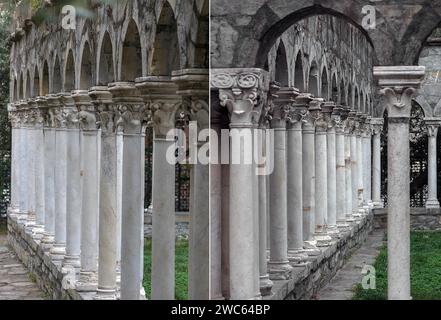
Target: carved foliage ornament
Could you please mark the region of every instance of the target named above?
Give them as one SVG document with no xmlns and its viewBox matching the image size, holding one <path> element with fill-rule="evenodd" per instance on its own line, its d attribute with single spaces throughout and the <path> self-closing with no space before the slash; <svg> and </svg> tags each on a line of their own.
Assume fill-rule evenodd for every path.
<svg viewBox="0 0 441 320">
<path fill-rule="evenodd" d="M 388 112 L 389 117 L 396 115 L 405 116 L 410 117 L 411 103 L 412 97 L 416 94 L 416 89 L 411 87 L 395 87 L 393 88 L 387 87 L 380 90 L 380 93 L 384 98 Z"/>
</svg>

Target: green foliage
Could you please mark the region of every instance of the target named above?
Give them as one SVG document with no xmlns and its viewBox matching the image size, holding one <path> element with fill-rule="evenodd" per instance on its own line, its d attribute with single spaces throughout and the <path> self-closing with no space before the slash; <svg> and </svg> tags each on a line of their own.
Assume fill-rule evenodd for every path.
<svg viewBox="0 0 441 320">
<path fill-rule="evenodd" d="M 418 300 L 441 300 L 441 232 L 411 232 L 411 294 L 413 299 Z M 383 248 L 378 256 L 374 265 L 376 272 L 376 290 L 364 290 L 360 283 L 355 289 L 355 295 L 353 299 L 358 300 L 383 300 L 387 299 L 387 249 Z"/>
<path fill-rule="evenodd" d="M 10 63 L 9 58 L 10 51 L 9 32 L 13 7 L 9 5 L 1 6 L 0 17 L 0 218 L 5 215 L 9 198 L 10 164 L 10 147 L 11 143 L 10 138 L 10 126 L 8 117 L 7 106 L 9 99 L 9 87 L 10 81 L 9 77 L 10 73 L 9 67 Z"/>
<path fill-rule="evenodd" d="M 188 241 L 176 241 L 175 258 L 175 300 L 188 300 Z M 152 248 L 152 244 L 151 240 L 145 240 L 144 257 L 144 274 L 143 285 L 145 289 L 147 297 L 150 298 L 151 296 L 151 266 Z"/>
</svg>

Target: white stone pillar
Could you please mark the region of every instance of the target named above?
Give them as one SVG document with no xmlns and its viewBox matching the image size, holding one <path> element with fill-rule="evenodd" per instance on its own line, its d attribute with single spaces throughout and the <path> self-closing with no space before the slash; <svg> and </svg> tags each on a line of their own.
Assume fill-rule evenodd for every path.
<svg viewBox="0 0 441 320">
<path fill-rule="evenodd" d="M 358 125 L 357 129 L 355 133 L 356 137 L 356 141 L 357 163 L 357 191 L 358 205 L 359 213 L 363 214 L 365 211 L 363 210 L 364 204 L 364 187 L 363 183 L 364 165 L 363 149 L 362 138 L 362 134 L 364 130 L 365 122 L 366 118 L 364 114 L 360 113 L 357 113 L 356 116 L 358 120 Z"/>
<path fill-rule="evenodd" d="M 19 111 L 22 120 L 21 125 L 19 136 L 19 166 L 20 170 L 19 175 L 19 192 L 21 196 L 19 200 L 19 204 L 20 210 L 19 220 L 24 222 L 26 220 L 28 213 L 28 202 L 27 191 L 28 187 L 27 174 L 27 129 L 27 117 L 28 119 L 27 111 L 23 109 L 23 108 L 20 102 L 17 107 Z"/>
<path fill-rule="evenodd" d="M 385 66 L 383 67 L 374 67 L 374 77 L 378 79 L 378 83 L 388 114 L 388 221 L 387 238 L 388 258 L 388 300 L 411 300 L 410 290 L 410 189 L 409 128 L 409 121 L 411 109 L 411 100 L 424 77 L 425 71 L 425 66 Z"/>
<path fill-rule="evenodd" d="M 345 210 L 346 219 L 349 223 L 354 221 L 352 216 L 353 212 L 353 181 L 352 168 L 351 145 L 353 128 L 354 124 L 353 117 L 350 107 L 345 110 L 345 183 L 346 187 L 345 196 L 346 201 Z"/>
<path fill-rule="evenodd" d="M 350 112 L 349 115 L 350 119 L 353 121 L 353 125 L 350 136 L 350 148 L 351 170 L 351 176 L 352 210 L 352 214 L 359 215 L 358 208 L 358 173 L 359 175 L 358 164 L 357 139 L 356 134 L 358 128 L 358 123 L 355 112 Z"/>
<path fill-rule="evenodd" d="M 75 272 L 79 270 L 80 266 L 81 224 L 81 205 L 82 201 L 81 178 L 81 157 L 80 136 L 78 116 L 78 110 L 70 93 L 61 93 L 61 102 L 63 103 L 66 122 L 66 141 L 67 177 L 66 200 L 66 254 L 63 261 L 63 272 L 69 273 L 71 277 L 69 280 L 74 281 Z"/>
<path fill-rule="evenodd" d="M 320 254 L 320 250 L 316 247 L 317 243 L 314 237 L 315 231 L 315 150 L 315 123 L 319 116 L 321 102 L 312 98 L 309 103 L 308 112 L 304 119 L 302 130 L 302 159 L 303 165 L 302 186 L 303 198 L 302 196 L 303 208 L 303 230 L 304 246 L 307 254 L 312 256 Z M 310 95 L 307 96 L 311 99 Z"/>
<path fill-rule="evenodd" d="M 54 263 L 60 266 L 65 255 L 66 241 L 66 213 L 67 205 L 66 201 L 67 183 L 67 141 L 66 120 L 64 113 L 63 107 L 61 104 L 60 95 L 49 95 L 47 99 L 52 108 L 54 113 L 55 131 L 55 177 L 54 181 L 55 205 L 55 233 L 54 244 L 50 251 L 51 257 Z"/>
<path fill-rule="evenodd" d="M 321 108 L 327 123 L 327 196 L 327 216 L 325 220 L 326 228 L 326 232 L 332 237 L 338 237 L 339 231 L 337 227 L 337 186 L 336 141 L 336 124 L 338 120 L 340 109 L 332 102 L 325 102 Z"/>
<path fill-rule="evenodd" d="M 81 264 L 78 282 L 76 284 L 77 291 L 95 291 L 97 288 L 98 237 L 99 195 L 99 180 L 100 164 L 99 160 L 100 148 L 100 135 L 97 126 L 96 111 L 86 90 L 76 90 L 71 93 L 79 112 L 78 117 L 81 133 L 81 168 L 82 190 L 81 225 L 81 237 L 80 246 L 81 250 L 80 259 Z"/>
<path fill-rule="evenodd" d="M 194 133 L 198 135 L 205 132 L 207 135 L 205 141 L 190 141 L 193 145 L 194 151 L 190 150 L 191 157 L 190 162 L 193 166 L 192 200 L 189 238 L 190 243 L 189 254 L 189 300 L 205 300 L 209 299 L 209 280 L 210 274 L 209 257 L 210 253 L 209 246 L 209 176 L 209 165 L 203 161 L 202 157 L 198 157 L 198 153 L 204 153 L 208 159 L 206 147 L 208 136 L 209 120 L 210 122 L 208 98 L 209 94 L 209 89 L 208 85 L 209 77 L 208 69 L 183 69 L 185 70 L 174 71 L 172 75 L 172 81 L 178 85 L 178 89 L 177 94 L 187 101 L 190 108 L 190 119 L 196 123 L 197 127 Z"/>
<path fill-rule="evenodd" d="M 125 82 L 109 83 L 109 90 L 112 95 L 114 104 L 118 107 L 121 117 L 118 123 L 121 127 L 123 135 L 122 215 L 121 220 L 121 299 L 126 300 L 137 300 L 141 299 L 143 290 L 142 285 L 143 273 L 143 269 L 141 264 L 143 259 L 143 237 L 144 227 L 143 223 L 144 207 L 144 186 L 145 138 L 145 129 L 147 118 L 146 108 L 138 91 L 133 83 Z"/>
<path fill-rule="evenodd" d="M 176 146 L 174 134 L 176 114 L 181 103 L 181 97 L 175 93 L 179 87 L 168 78 L 154 76 L 137 79 L 137 85 L 146 101 L 152 101 L 152 116 L 154 133 L 153 146 L 153 185 L 152 202 L 153 206 L 152 229 L 152 299 L 159 300 L 174 299 L 175 293 L 175 208 L 175 201 L 173 196 L 175 192 L 175 165 L 167 154 Z"/>
<path fill-rule="evenodd" d="M 35 171 L 35 207 L 36 217 L 35 226 L 33 230 L 34 237 L 39 240 L 41 240 L 43 236 L 45 219 L 45 196 L 44 192 L 45 188 L 44 171 L 44 136 L 43 129 L 44 121 L 43 112 L 40 104 L 39 106 L 38 100 L 33 100 L 37 108 L 36 110 L 35 127 L 34 135 L 35 143 L 34 161 Z"/>
<path fill-rule="evenodd" d="M 383 202 L 381 198 L 381 133 L 383 129 L 384 118 L 372 118 L 371 122 L 373 129 L 373 151 L 372 182 L 372 194 L 373 206 L 376 208 L 383 208 Z"/>
<path fill-rule="evenodd" d="M 303 207 L 302 176 L 303 172 L 302 153 L 302 129 L 303 121 L 307 114 L 310 97 L 303 93 L 296 97 L 295 102 L 291 105 L 288 118 L 287 137 L 287 189 L 288 199 L 287 203 L 288 215 L 288 259 L 293 266 L 302 265 L 306 262 L 307 256 L 303 247 L 304 234 L 303 225 Z"/>
<path fill-rule="evenodd" d="M 101 86 L 90 88 L 89 95 L 98 119 L 101 131 L 100 154 L 99 194 L 98 241 L 99 246 L 98 255 L 98 282 L 96 299 L 116 299 L 117 259 L 117 170 L 117 148 L 116 129 L 118 118 L 117 106 L 112 103 L 112 97 L 107 87 Z"/>
<path fill-rule="evenodd" d="M 253 221 L 258 213 L 254 212 L 254 201 L 259 201 L 253 193 L 255 189 L 251 181 L 254 181 L 255 167 L 252 163 L 253 157 L 252 131 L 260 117 L 263 101 L 269 86 L 268 73 L 260 69 L 211 69 L 211 87 L 219 90 L 220 104 L 228 109 L 230 116 L 230 129 L 231 138 L 230 142 L 229 191 L 229 298 L 233 300 L 242 299 L 251 299 L 256 298 L 256 289 L 255 265 L 260 262 L 254 249 L 256 236 L 256 230 Z"/>
<path fill-rule="evenodd" d="M 288 109 L 293 102 L 298 93 L 294 88 L 283 87 L 278 91 L 271 110 L 272 116 L 270 124 L 273 131 L 274 129 L 274 166 L 273 171 L 270 175 L 270 210 L 269 214 L 270 236 L 270 259 L 268 264 L 270 280 L 285 280 L 291 277 L 292 268 L 289 263 L 288 257 L 287 224 L 287 168 L 286 145 L 286 120 Z"/>
<path fill-rule="evenodd" d="M 11 188 L 11 198 L 10 205 L 7 212 L 11 215 L 15 215 L 19 214 L 19 199 L 20 195 L 19 190 L 19 174 L 20 170 L 19 165 L 19 155 L 20 131 L 21 121 L 19 112 L 17 110 L 15 103 L 9 103 L 8 106 L 9 119 L 11 124 Z"/>
<path fill-rule="evenodd" d="M 55 230 L 55 160 L 56 156 L 55 151 L 56 140 L 55 133 L 55 116 L 53 106 L 47 102 L 53 102 L 48 96 L 44 97 L 38 97 L 37 100 L 40 106 L 44 111 L 44 126 L 43 130 L 44 138 L 44 199 L 45 207 L 44 234 L 41 242 L 44 250 L 48 251 L 52 246 L 54 242 Z"/>
<path fill-rule="evenodd" d="M 337 225 L 339 229 L 345 229 L 349 226 L 346 221 L 346 207 L 347 203 L 346 194 L 347 187 L 346 184 L 345 143 L 345 121 L 347 114 L 345 110 L 348 109 L 340 106 L 334 108 L 335 121 L 336 125 L 336 194 L 336 219 Z"/>
<path fill-rule="evenodd" d="M 371 161 L 372 153 L 372 134 L 371 117 L 367 115 L 364 127 L 364 129 L 362 132 L 362 144 L 364 164 L 363 165 L 363 190 L 364 206 L 367 208 L 372 208 L 372 198 L 371 200 L 372 194 L 371 190 L 372 170 L 372 165 Z"/>
<path fill-rule="evenodd" d="M 424 120 L 427 127 L 428 143 L 428 198 L 426 201 L 426 208 L 440 208 L 439 202 L 437 196 L 437 135 L 439 126 L 441 123 L 441 119 L 433 118 L 425 118 Z"/>
<path fill-rule="evenodd" d="M 35 184 L 36 181 L 35 176 L 35 153 L 36 149 L 35 142 L 35 135 L 36 105 L 30 101 L 27 100 L 22 102 L 22 107 L 27 108 L 27 115 L 26 144 L 26 157 L 27 175 L 26 179 L 27 187 L 27 193 L 26 195 L 28 198 L 27 202 L 28 206 L 28 213 L 27 218 L 25 223 L 26 227 L 26 231 L 31 233 L 35 225 L 36 218 L 36 214 L 35 207 L 36 209 Z"/>
</svg>

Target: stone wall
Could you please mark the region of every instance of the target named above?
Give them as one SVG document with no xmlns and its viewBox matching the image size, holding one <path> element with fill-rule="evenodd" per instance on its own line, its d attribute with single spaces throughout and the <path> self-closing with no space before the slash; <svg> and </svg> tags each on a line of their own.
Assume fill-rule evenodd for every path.
<svg viewBox="0 0 441 320">
<path fill-rule="evenodd" d="M 371 211 L 370 213 L 357 223 L 351 226 L 351 228 L 342 234 L 340 238 L 333 241 L 331 246 L 322 248 L 322 252 L 319 256 L 315 257 L 304 267 L 295 268 L 293 278 L 289 280 L 279 281 L 274 281 L 273 294 L 265 299 L 278 300 L 284 299 L 291 300 L 298 300 L 313 299 L 319 290 L 329 283 L 336 273 L 344 264 L 354 251 L 360 247 L 365 241 L 373 228 L 373 215 Z"/>
<path fill-rule="evenodd" d="M 441 208 L 432 208 L 428 209 L 424 208 L 411 208 L 410 215 L 411 230 L 416 231 L 426 230 L 437 231 L 441 231 Z M 387 229 L 387 209 L 374 209 L 374 227 Z"/>
<path fill-rule="evenodd" d="M 15 252 L 17 256 L 29 271 L 35 278 L 38 286 L 42 289 L 47 296 L 59 300 L 82 300 L 87 298 L 87 295 L 81 295 L 73 289 L 64 289 L 62 285 L 64 275 L 59 268 L 52 262 L 48 253 L 43 251 L 43 250 L 39 244 L 26 229 L 23 223 L 19 222 L 15 217 L 9 216 L 8 219 L 8 243 Z"/>
</svg>

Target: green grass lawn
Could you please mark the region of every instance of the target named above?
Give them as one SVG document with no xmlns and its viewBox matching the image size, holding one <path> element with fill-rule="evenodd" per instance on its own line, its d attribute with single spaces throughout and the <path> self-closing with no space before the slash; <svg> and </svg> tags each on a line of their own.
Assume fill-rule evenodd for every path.
<svg viewBox="0 0 441 320">
<path fill-rule="evenodd" d="M 176 241 L 175 258 L 175 299 L 180 300 L 188 300 L 188 241 Z M 151 244 L 152 244 L 150 240 L 146 240 L 144 250 L 144 277 L 143 284 L 147 295 L 150 300 L 151 294 Z"/>
<path fill-rule="evenodd" d="M 411 232 L 411 294 L 413 299 L 418 300 L 441 300 L 441 232 Z M 359 283 L 355 289 L 355 295 L 353 299 L 358 300 L 382 300 L 387 299 L 387 249 L 383 247 L 374 265 L 376 272 L 376 290 L 370 289 L 364 290 Z"/>
</svg>

